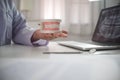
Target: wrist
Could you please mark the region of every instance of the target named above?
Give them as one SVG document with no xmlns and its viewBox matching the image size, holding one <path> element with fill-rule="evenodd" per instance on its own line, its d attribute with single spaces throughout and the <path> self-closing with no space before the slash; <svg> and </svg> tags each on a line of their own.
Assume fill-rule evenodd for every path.
<svg viewBox="0 0 120 80">
<path fill-rule="evenodd" d="M 40 30 L 36 30 L 33 34 L 31 38 L 31 42 L 34 42 L 42 38 L 40 37 L 42 36 L 40 32 Z"/>
</svg>

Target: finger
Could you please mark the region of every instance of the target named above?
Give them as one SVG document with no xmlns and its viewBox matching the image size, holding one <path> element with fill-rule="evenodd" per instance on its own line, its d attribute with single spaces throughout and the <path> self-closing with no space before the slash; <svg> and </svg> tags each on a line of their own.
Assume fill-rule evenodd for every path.
<svg viewBox="0 0 120 80">
<path fill-rule="evenodd" d="M 66 36 L 65 35 L 64 33 L 61 33 L 53 35 L 57 38 L 62 37 Z"/>
<path fill-rule="evenodd" d="M 62 32 L 61 37 L 67 37 L 67 34 L 63 33 Z"/>
<path fill-rule="evenodd" d="M 64 30 L 62 30 L 62 33 L 68 34 L 68 32 Z"/>
<path fill-rule="evenodd" d="M 59 37 L 57 36 L 59 35 L 52 33 L 50 35 L 49 33 L 48 39 L 51 40 Z"/>
<path fill-rule="evenodd" d="M 54 32 L 54 36 L 57 38 L 60 37 L 67 37 L 67 33 L 59 32 L 55 33 Z"/>
</svg>

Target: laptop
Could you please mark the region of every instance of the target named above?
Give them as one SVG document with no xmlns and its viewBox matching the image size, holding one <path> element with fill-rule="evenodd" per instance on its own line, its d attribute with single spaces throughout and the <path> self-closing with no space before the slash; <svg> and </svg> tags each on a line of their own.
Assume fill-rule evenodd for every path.
<svg viewBox="0 0 120 80">
<path fill-rule="evenodd" d="M 91 43 L 84 42 L 68 41 L 59 41 L 58 44 L 61 45 L 69 47 L 78 49 L 83 50 L 89 50 L 94 49 L 99 50 L 114 49 L 120 49 L 120 5 L 116 5 L 118 6 L 115 6 L 107 8 L 101 10 L 97 24 L 93 35 L 91 41 Z"/>
</svg>

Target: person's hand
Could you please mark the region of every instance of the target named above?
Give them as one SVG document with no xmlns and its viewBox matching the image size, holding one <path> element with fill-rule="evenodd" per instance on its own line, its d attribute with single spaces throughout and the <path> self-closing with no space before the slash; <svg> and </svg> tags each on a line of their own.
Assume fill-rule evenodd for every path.
<svg viewBox="0 0 120 80">
<path fill-rule="evenodd" d="M 57 32 L 53 33 L 41 33 L 40 30 L 36 30 L 33 35 L 31 39 L 31 43 L 32 42 L 36 41 L 40 39 L 50 40 L 55 39 L 61 37 L 67 37 L 68 34 L 67 31 L 62 30 L 62 31 Z"/>
</svg>

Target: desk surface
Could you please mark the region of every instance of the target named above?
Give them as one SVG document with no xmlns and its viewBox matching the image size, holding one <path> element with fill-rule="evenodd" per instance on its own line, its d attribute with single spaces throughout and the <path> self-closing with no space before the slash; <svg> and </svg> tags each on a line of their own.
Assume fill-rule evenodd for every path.
<svg viewBox="0 0 120 80">
<path fill-rule="evenodd" d="M 74 53 L 77 52 L 81 52 L 81 51 L 70 48 L 69 48 L 62 46 L 59 45 L 54 42 L 49 42 L 51 43 L 47 46 L 41 47 L 32 47 L 28 46 L 12 45 L 4 46 L 0 47 L 0 80 L 120 80 L 120 76 L 119 78 L 120 72 L 120 56 L 119 54 L 120 50 L 99 51 L 98 51 L 93 54 L 83 54 L 87 52 L 85 52 L 81 54 L 79 53 Z M 64 53 L 66 54 L 58 54 L 60 53 L 52 54 L 45 54 L 42 52 L 72 52 L 75 54 Z"/>
<path fill-rule="evenodd" d="M 69 54 L 73 52 L 73 54 L 77 54 L 80 55 L 78 54 L 90 53 L 86 51 L 82 51 L 75 49 L 59 45 L 54 41 L 55 42 L 50 42 L 49 45 L 45 46 L 37 47 L 29 46 L 15 45 L 16 44 L 4 46 L 0 47 L 0 57 L 8 57 L 13 56 L 11 57 L 16 56 L 20 56 L 18 55 L 22 56 L 20 55 L 24 56 L 28 56 L 28 54 L 32 56 L 32 55 L 36 54 L 34 55 L 37 55 L 41 53 L 42 54 L 44 52 L 48 52 L 53 53 L 51 52 L 58 54 L 62 52 L 66 53 L 64 54 Z M 103 55 L 108 54 L 106 55 L 117 54 L 115 55 L 119 54 L 118 55 L 120 54 L 120 50 L 104 50 L 102 51 L 97 51 L 92 55 L 96 54 L 95 55 L 99 54 L 100 55 L 105 54 Z"/>
</svg>

